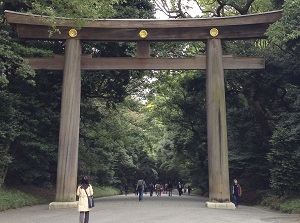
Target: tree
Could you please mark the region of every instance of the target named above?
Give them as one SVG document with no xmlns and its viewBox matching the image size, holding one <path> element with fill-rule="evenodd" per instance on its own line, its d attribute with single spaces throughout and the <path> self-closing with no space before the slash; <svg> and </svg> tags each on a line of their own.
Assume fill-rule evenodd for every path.
<svg viewBox="0 0 300 223">
<path fill-rule="evenodd" d="M 300 166 L 300 150 L 299 146 L 300 140 L 299 136 L 300 132 L 299 123 L 300 118 L 299 115 L 299 109 L 297 109 L 291 113 L 287 113 L 282 115 L 282 119 L 280 123 L 277 127 L 272 138 L 272 148 L 268 154 L 268 159 L 271 165 L 270 172 L 271 170 L 271 187 L 275 193 L 282 195 L 297 194 L 300 186 L 299 176 Z M 294 102 L 299 104 L 299 98 Z"/>
<path fill-rule="evenodd" d="M 300 0 L 294 1 L 285 1 L 283 5 L 284 9 L 282 18 L 276 23 L 271 26 L 267 32 L 269 39 L 272 44 L 271 52 L 273 60 L 271 64 L 272 72 L 276 74 L 278 79 L 280 78 L 281 84 L 278 90 L 280 97 L 280 101 L 282 105 L 281 111 L 278 115 L 274 133 L 271 139 L 272 148 L 268 154 L 268 159 L 270 163 L 271 180 L 271 187 L 276 194 L 284 195 L 297 192 L 299 187 L 299 178 L 297 175 L 299 172 L 299 124 L 299 88 L 300 84 L 299 79 L 300 64 L 299 61 L 300 33 L 297 27 L 300 25 L 298 12 L 300 8 Z"/>
<path fill-rule="evenodd" d="M 149 140 L 148 129 L 152 126 L 149 126 L 147 120 L 142 111 L 144 107 L 139 103 L 129 99 L 122 103 L 118 103 L 116 109 L 108 108 L 100 102 L 95 99 L 86 99 L 90 102 L 85 104 L 82 111 L 85 113 L 81 123 L 82 127 L 80 132 L 80 145 L 79 174 L 89 173 L 97 184 L 126 185 L 124 184 L 133 185 L 139 177 L 146 177 L 149 179 L 156 179 L 155 162 L 151 155 L 152 148 Z M 94 109 L 90 109 L 95 105 Z"/>
<path fill-rule="evenodd" d="M 153 0 L 156 6 L 156 10 L 163 12 L 166 15 L 171 18 L 189 18 L 195 16 L 197 13 L 196 17 L 217 17 L 235 15 L 243 15 L 251 13 L 271 11 L 273 9 L 272 0 L 225 0 L 209 1 L 211 0 Z"/>
<path fill-rule="evenodd" d="M 1 100 L 0 117 L 1 126 L 0 129 L 0 151 L 1 155 L 0 162 L 0 186 L 4 183 L 7 175 L 9 164 L 10 166 L 14 159 L 11 153 L 11 147 L 12 143 L 20 134 L 21 129 L 19 124 L 22 122 L 21 113 L 19 109 L 22 103 L 19 89 L 16 85 L 20 87 L 32 87 L 34 83 L 33 79 L 34 73 L 17 52 L 16 54 L 14 48 L 20 48 L 20 45 L 12 42 L 4 26 L 0 32 L 0 67 L 1 71 L 0 78 L 0 102 Z"/>
<path fill-rule="evenodd" d="M 154 95 L 149 95 L 147 106 L 149 110 L 149 114 L 152 119 L 163 124 L 164 128 L 164 136 L 160 141 L 156 148 L 157 158 L 157 167 L 160 180 L 168 182 L 170 180 L 174 182 L 185 180 L 194 183 L 194 186 L 201 188 L 205 193 L 208 187 L 207 168 L 206 134 L 205 105 L 205 79 L 201 72 L 183 71 L 173 71 L 171 72 L 164 72 L 157 80 L 153 82 L 153 90 L 150 92 Z"/>
<path fill-rule="evenodd" d="M 25 71 L 25 65 L 14 67 L 23 79 L 14 77 L 10 79 L 8 74 L 1 79 L 5 85 L 8 79 L 10 82 L 7 91 L 18 96 L 17 100 L 11 101 L 18 104 L 14 108 L 17 112 L 18 119 L 13 119 L 13 110 L 8 116 L 17 123 L 10 122 L 16 129 L 17 134 L 9 145 L 9 152 L 7 157 L 3 156 L 3 161 L 0 166 L 6 171 L 7 163 L 13 162 L 8 170 L 6 183 L 15 184 L 21 183 L 42 185 L 55 182 L 56 168 L 56 159 L 58 136 L 62 72 L 44 71 L 37 72 L 34 78 L 30 79 Z M 91 171 L 100 183 L 107 183 L 111 184 L 123 181 L 121 172 L 126 169 L 136 171 L 136 165 L 138 158 L 131 161 L 132 154 L 141 146 L 143 142 L 134 150 L 127 152 L 126 148 L 117 143 L 120 139 L 109 131 L 100 131 L 104 136 L 110 139 L 107 145 L 94 138 L 101 128 L 104 111 L 108 108 L 112 109 L 127 96 L 133 93 L 142 81 L 138 80 L 144 75 L 137 72 L 119 71 L 121 72 L 109 72 L 87 73 L 83 76 L 82 105 L 83 111 L 88 108 L 93 110 L 82 113 L 82 123 L 80 143 L 80 172 Z M 111 4 L 118 1 L 91 1 L 85 2 L 63 1 L 35 1 L 32 5 L 32 1 L 1 1 L 2 9 L 26 11 L 51 16 L 67 16 L 72 18 L 87 17 L 95 18 L 108 16 L 117 17 L 116 11 Z M 14 46 L 9 50 L 3 51 L 12 55 L 15 61 L 9 61 L 8 66 L 22 62 L 22 58 L 13 56 L 17 53 L 24 57 L 47 57 L 64 52 L 64 42 L 19 40 L 20 45 L 12 41 L 8 43 Z M 129 44 L 119 44 L 113 43 L 108 46 L 104 43 L 85 43 L 83 51 L 97 56 L 108 56 L 112 51 L 112 55 L 129 55 L 133 52 Z M 132 1 L 125 10 L 136 7 L 145 9 L 144 13 L 134 10 L 139 15 L 131 14 L 132 17 L 151 16 L 147 11 L 150 6 L 146 1 Z M 104 118 L 113 120 L 113 112 L 108 112 Z M 93 159 L 94 165 L 92 169 L 87 168 L 87 164 Z M 95 149 L 88 150 L 92 156 L 82 152 L 90 146 Z M 113 126 L 107 125 L 105 130 L 109 130 Z M 114 165 L 106 165 L 110 160 Z M 15 133 L 6 128 L 11 135 Z M 106 153 L 106 147 L 112 152 Z M 100 173 L 104 178 L 96 177 Z M 113 141 L 114 137 L 118 138 L 117 142 Z M 33 85 L 24 86 L 27 82 Z M 100 100 L 102 107 L 98 106 Z M 3 113 L 8 112 L 9 107 Z M 120 125 L 114 125 L 119 129 Z M 6 151 L 6 145 L 2 151 Z M 35 73 L 28 68 L 29 72 Z M 126 136 L 122 131 L 122 135 Z M 102 14 L 99 13 L 102 9 Z"/>
<path fill-rule="evenodd" d="M 116 12 L 113 5 L 124 2 L 124 0 L 101 0 L 103 1 L 91 0 L 84 1 L 76 0 L 63 0 L 65 1 L 57 0 L 50 1 L 44 0 L 37 0 L 33 2 L 31 1 L 25 1 L 25 4 L 30 6 L 32 12 L 38 14 L 52 16 L 64 16 L 64 17 L 77 19 L 84 18 L 107 18 L 113 16 Z"/>
<path fill-rule="evenodd" d="M 299 14 L 298 12 L 300 8 L 300 1 L 298 0 L 294 0 L 296 1 L 285 1 L 284 5 L 283 6 L 284 9 L 282 18 L 268 29 L 268 33 L 269 39 L 272 43 L 280 47 L 283 47 L 288 49 L 289 50 L 295 50 L 294 45 L 298 43 L 299 43 L 300 31 L 298 30 L 299 24 Z"/>
</svg>

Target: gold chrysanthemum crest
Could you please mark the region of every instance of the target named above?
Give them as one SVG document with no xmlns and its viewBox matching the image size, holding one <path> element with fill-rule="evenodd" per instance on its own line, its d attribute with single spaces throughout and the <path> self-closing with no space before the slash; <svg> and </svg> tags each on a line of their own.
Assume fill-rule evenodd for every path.
<svg viewBox="0 0 300 223">
<path fill-rule="evenodd" d="M 139 33 L 140 38 L 144 38 L 143 39 L 147 37 L 148 36 L 148 32 L 145 30 L 141 30 Z"/>
<path fill-rule="evenodd" d="M 218 36 L 219 32 L 217 28 L 214 28 L 210 29 L 210 34 L 213 38 L 214 37 Z"/>
<path fill-rule="evenodd" d="M 77 36 L 77 30 L 75 29 L 70 29 L 69 32 L 69 36 L 73 38 Z"/>
</svg>

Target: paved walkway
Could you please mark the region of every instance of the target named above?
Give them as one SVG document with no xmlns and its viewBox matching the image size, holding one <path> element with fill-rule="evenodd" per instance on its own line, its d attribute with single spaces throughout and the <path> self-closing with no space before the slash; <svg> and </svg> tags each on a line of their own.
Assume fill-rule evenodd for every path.
<svg viewBox="0 0 300 223">
<path fill-rule="evenodd" d="M 127 196 L 123 195 L 105 198 L 96 199 L 95 206 L 90 213 L 90 223 L 154 223 L 227 223 L 231 222 L 252 223 L 300 223 L 300 215 L 290 214 L 283 214 L 254 207 L 242 206 L 235 210 L 227 210 L 209 209 L 205 207 L 206 198 L 195 196 L 182 195 L 180 198 L 177 194 L 170 197 L 164 194 L 160 197 L 145 195 L 144 200 L 140 203 L 137 196 L 131 194 Z M 78 223 L 78 213 L 76 209 L 68 209 L 48 210 L 48 205 L 41 205 L 37 206 L 29 207 L 4 212 L 0 212 L 0 223 Z"/>
</svg>

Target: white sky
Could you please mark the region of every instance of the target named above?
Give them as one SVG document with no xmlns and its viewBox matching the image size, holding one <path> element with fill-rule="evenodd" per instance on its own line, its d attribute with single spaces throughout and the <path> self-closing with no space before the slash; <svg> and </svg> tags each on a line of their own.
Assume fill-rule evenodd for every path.
<svg viewBox="0 0 300 223">
<path fill-rule="evenodd" d="M 191 7 L 187 12 L 193 17 L 198 16 L 202 13 L 201 12 L 199 8 L 194 1 L 190 2 L 184 1 L 181 2 L 185 5 L 189 5 L 187 6 Z M 155 16 L 157 17 L 155 18 L 162 19 L 166 19 L 170 18 L 166 14 L 159 10 L 157 10 Z"/>
</svg>

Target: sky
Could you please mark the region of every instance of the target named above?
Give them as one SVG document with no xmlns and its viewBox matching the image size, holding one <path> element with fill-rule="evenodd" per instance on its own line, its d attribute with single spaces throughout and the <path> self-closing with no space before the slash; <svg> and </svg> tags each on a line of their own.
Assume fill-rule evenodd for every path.
<svg viewBox="0 0 300 223">
<path fill-rule="evenodd" d="M 187 4 L 191 7 L 188 11 L 189 14 L 193 17 L 197 16 L 201 13 L 199 8 L 194 1 L 190 2 L 192 1 L 189 2 L 185 0 L 184 2 L 183 0 L 183 4 Z M 168 19 L 170 18 L 166 15 L 162 11 L 158 10 L 156 12 L 156 18 L 161 19 Z"/>
</svg>

